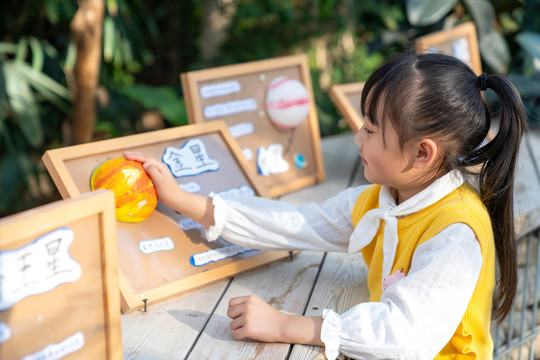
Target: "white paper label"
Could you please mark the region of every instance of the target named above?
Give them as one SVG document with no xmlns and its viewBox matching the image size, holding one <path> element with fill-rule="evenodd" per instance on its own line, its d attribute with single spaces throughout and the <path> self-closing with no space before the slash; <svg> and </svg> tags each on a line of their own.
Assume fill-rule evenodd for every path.
<svg viewBox="0 0 540 360">
<path fill-rule="evenodd" d="M 260 174 L 264 176 L 268 176 L 273 174 L 277 174 L 285 172 L 289 170 L 289 163 L 283 159 L 282 152 L 282 145 L 278 143 L 267 146 L 269 148 L 260 147 L 258 148 L 257 157 L 257 167 Z"/>
<path fill-rule="evenodd" d="M 236 245 L 231 245 L 219 248 L 213 249 L 205 252 L 192 255 L 190 259 L 190 263 L 195 266 L 202 266 L 207 264 L 211 262 L 215 262 L 247 252 L 254 250 Z"/>
<path fill-rule="evenodd" d="M 8 340 L 11 336 L 11 330 L 7 323 L 3 322 L 0 322 L 0 344 Z"/>
<path fill-rule="evenodd" d="M 248 196 L 252 196 L 255 195 L 254 190 L 248 186 L 244 185 L 242 186 L 237 188 L 233 188 L 223 191 L 215 193 L 224 199 L 232 199 L 240 197 Z"/>
<path fill-rule="evenodd" d="M 178 221 L 181 228 L 185 231 L 196 229 L 202 227 L 202 225 L 189 218 L 183 218 Z"/>
<path fill-rule="evenodd" d="M 43 349 L 33 354 L 25 356 L 22 360 L 55 360 L 60 359 L 69 354 L 81 349 L 84 344 L 84 336 L 82 332 L 78 332 L 73 335 L 65 339 L 61 342 L 56 344 L 51 344 L 47 346 Z"/>
<path fill-rule="evenodd" d="M 241 86 L 239 82 L 235 80 L 228 81 L 214 84 L 205 85 L 200 88 L 201 97 L 206 99 L 214 97 L 227 95 L 235 93 L 241 91 Z"/>
<path fill-rule="evenodd" d="M 254 126 L 252 123 L 244 122 L 245 123 L 240 123 L 236 125 L 231 126 L 228 128 L 232 136 L 236 138 L 254 133 Z"/>
<path fill-rule="evenodd" d="M 466 38 L 461 38 L 454 40 L 452 43 L 452 52 L 453 56 L 457 58 L 466 63 L 470 60 L 470 55 L 468 46 L 468 42 Z"/>
<path fill-rule="evenodd" d="M 252 159 L 253 157 L 253 153 L 251 149 L 249 148 L 245 148 L 241 150 L 244 156 L 248 161 Z"/>
<path fill-rule="evenodd" d="M 195 182 L 188 182 L 190 183 L 183 184 L 179 184 L 179 185 L 183 190 L 187 192 L 194 193 L 199 192 L 201 189 L 199 184 Z"/>
<path fill-rule="evenodd" d="M 255 111 L 257 108 L 257 104 L 255 98 L 247 98 L 249 99 L 233 100 L 228 102 L 215 104 L 204 107 L 203 111 L 205 118 L 213 118 L 231 115 L 243 112 L 251 111 Z"/>
<path fill-rule="evenodd" d="M 78 263 L 72 259 L 69 253 L 69 249 L 74 237 L 73 231 L 68 227 L 60 228 L 41 237 L 30 244 L 15 250 L 7 250 L 0 252 L 0 310 L 6 310 L 19 301 L 28 296 L 48 292 L 61 284 L 76 281 L 80 278 L 82 271 Z"/>
<path fill-rule="evenodd" d="M 174 249 L 174 242 L 168 237 L 158 239 L 146 240 L 139 242 L 139 248 L 143 253 L 148 254 L 154 253 L 160 251 L 166 251 Z"/>
<path fill-rule="evenodd" d="M 167 147 L 163 156 L 163 162 L 167 164 L 171 170 L 172 174 L 176 177 L 191 176 L 203 173 L 209 171 L 215 171 L 219 169 L 219 164 L 217 161 L 210 158 L 202 141 L 198 139 L 192 139 L 188 141 L 180 148 Z"/>
</svg>

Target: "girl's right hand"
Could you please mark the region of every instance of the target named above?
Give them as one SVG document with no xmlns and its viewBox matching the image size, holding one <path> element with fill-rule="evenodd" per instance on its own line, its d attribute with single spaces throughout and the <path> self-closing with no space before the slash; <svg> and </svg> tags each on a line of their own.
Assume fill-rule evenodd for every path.
<svg viewBox="0 0 540 360">
<path fill-rule="evenodd" d="M 141 153 L 126 151 L 123 154 L 126 159 L 141 162 L 145 170 L 151 178 L 156 190 L 157 195 L 163 204 L 182 214 L 207 228 L 214 225 L 214 206 L 211 199 L 201 195 L 184 191 L 179 185 L 166 164 Z"/>
<path fill-rule="evenodd" d="M 145 170 L 151 178 L 156 190 L 157 195 L 159 198 L 165 205 L 173 207 L 174 200 L 179 198 L 183 190 L 179 187 L 170 170 L 164 163 L 137 152 L 126 151 L 122 154 L 126 159 L 141 162 Z"/>
</svg>

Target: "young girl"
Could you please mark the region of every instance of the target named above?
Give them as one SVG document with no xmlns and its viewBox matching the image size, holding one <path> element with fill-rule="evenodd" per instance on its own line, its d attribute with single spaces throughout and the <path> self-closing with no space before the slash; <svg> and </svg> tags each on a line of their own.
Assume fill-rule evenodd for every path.
<svg viewBox="0 0 540 360">
<path fill-rule="evenodd" d="M 365 178 L 375 185 L 347 189 L 321 205 L 309 204 L 297 209 L 283 202 L 253 197 L 225 200 L 217 196 L 205 197 L 185 192 L 179 187 L 165 164 L 137 153 L 124 153 L 125 158 L 141 161 L 152 178 L 162 202 L 205 226 L 210 242 L 220 236 L 233 243 L 252 248 L 360 252 L 369 268 L 368 281 L 371 302 L 358 304 L 341 315 L 325 308 L 321 316 L 307 317 L 282 313 L 253 295 L 230 299 L 228 313 L 234 338 L 250 338 L 267 342 L 301 343 L 324 346 L 327 358 L 334 359 L 341 353 L 353 358 L 368 359 L 458 359 L 465 358 L 488 359 L 492 357 L 493 347 L 490 331 L 493 291 L 498 280 L 494 306 L 496 318 L 502 320 L 511 308 L 517 283 L 513 218 L 513 186 L 515 162 L 522 134 L 526 126 L 524 110 L 519 95 L 509 82 L 497 75 L 477 75 L 464 63 L 450 56 L 431 54 L 402 56 L 391 61 L 373 73 L 366 83 L 362 95 L 361 110 L 367 122 L 355 137 L 364 166 Z M 482 94 L 487 89 L 493 90 L 501 102 L 497 134 L 490 140 L 491 116 Z M 475 180 L 477 190 L 466 181 L 468 177 Z M 501 276 L 496 280 L 496 256 Z"/>
</svg>

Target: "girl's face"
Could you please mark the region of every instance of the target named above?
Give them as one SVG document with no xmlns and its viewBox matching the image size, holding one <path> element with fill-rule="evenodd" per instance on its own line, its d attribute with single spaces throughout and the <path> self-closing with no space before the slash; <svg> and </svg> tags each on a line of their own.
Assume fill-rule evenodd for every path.
<svg viewBox="0 0 540 360">
<path fill-rule="evenodd" d="M 399 144 L 398 135 L 392 125 L 387 121 L 384 130 L 384 139 L 381 127 L 375 125 L 366 119 L 364 125 L 358 132 L 355 137 L 355 142 L 360 148 L 359 155 L 361 156 L 364 167 L 364 174 L 366 179 L 372 183 L 384 185 L 397 189 L 398 193 L 414 183 L 414 170 L 412 166 L 412 149 L 407 145 L 402 152 Z"/>
</svg>

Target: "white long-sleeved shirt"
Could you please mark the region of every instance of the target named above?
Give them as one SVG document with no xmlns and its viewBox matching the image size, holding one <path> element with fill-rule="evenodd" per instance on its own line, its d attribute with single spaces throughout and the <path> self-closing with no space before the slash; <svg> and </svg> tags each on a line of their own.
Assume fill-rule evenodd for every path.
<svg viewBox="0 0 540 360">
<path fill-rule="evenodd" d="M 479 276 L 482 260 L 479 243 L 472 229 L 463 223 L 457 223 L 449 226 L 434 237 L 418 247 L 413 257 L 411 267 L 406 277 L 398 281 L 384 290 L 379 302 L 359 303 L 341 315 L 330 309 L 325 309 L 322 315 L 324 319 L 320 337 L 325 344 L 327 359 L 335 359 L 340 352 L 350 357 L 361 359 L 433 359 L 449 340 L 455 331 L 465 312 Z M 217 196 L 213 197 L 215 225 L 207 230 L 207 239 L 214 240 L 220 236 L 233 243 L 255 249 L 315 250 L 325 251 L 348 252 L 350 240 L 354 230 L 352 223 L 352 211 L 357 198 L 367 186 L 347 189 L 319 205 L 311 203 L 297 209 L 288 203 L 255 197 L 244 197 L 233 200 L 225 200 Z M 441 183 L 456 189 L 461 183 L 456 183 L 448 173 L 421 192 L 402 204 L 396 205 L 392 197 L 386 197 L 387 204 L 380 203 L 381 208 L 386 205 L 396 210 L 413 202 L 427 207 L 439 198 L 437 194 Z M 389 189 L 383 186 L 381 192 L 389 193 Z"/>
</svg>

